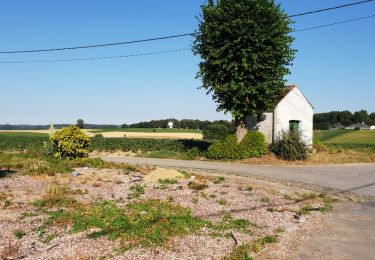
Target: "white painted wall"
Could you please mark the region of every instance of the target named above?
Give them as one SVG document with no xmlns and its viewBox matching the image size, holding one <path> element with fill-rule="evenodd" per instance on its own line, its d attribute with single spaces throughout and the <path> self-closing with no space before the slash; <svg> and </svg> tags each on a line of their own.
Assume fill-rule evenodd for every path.
<svg viewBox="0 0 375 260">
<path fill-rule="evenodd" d="M 251 130 L 255 130 L 259 131 L 264 134 L 268 143 L 272 143 L 273 125 L 273 113 L 264 113 L 262 116 L 261 122 L 257 122 L 257 118 L 255 117 L 250 117 L 250 116 L 246 118 L 246 125 L 247 129 Z"/>
<path fill-rule="evenodd" d="M 313 140 L 313 108 L 308 101 L 304 96 L 298 87 L 295 87 L 279 102 L 274 111 L 275 120 L 274 123 L 274 136 L 275 140 L 281 135 L 282 131 L 289 132 L 289 120 L 297 120 L 301 122 L 300 125 L 301 138 L 307 145 L 312 146 Z"/>
</svg>

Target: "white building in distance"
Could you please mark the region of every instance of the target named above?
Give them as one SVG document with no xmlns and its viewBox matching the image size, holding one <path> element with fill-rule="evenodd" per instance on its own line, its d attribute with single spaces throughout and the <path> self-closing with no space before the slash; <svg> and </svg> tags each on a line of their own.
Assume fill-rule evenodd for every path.
<svg viewBox="0 0 375 260">
<path fill-rule="evenodd" d="M 308 146 L 312 146 L 313 142 L 313 119 L 314 109 L 312 105 L 296 85 L 292 85 L 287 87 L 278 102 L 273 111 L 265 113 L 257 117 L 247 117 L 247 128 L 249 129 L 258 130 L 266 136 L 268 143 L 272 143 L 280 137 L 283 132 L 291 131 L 300 133 L 302 139 Z"/>
</svg>

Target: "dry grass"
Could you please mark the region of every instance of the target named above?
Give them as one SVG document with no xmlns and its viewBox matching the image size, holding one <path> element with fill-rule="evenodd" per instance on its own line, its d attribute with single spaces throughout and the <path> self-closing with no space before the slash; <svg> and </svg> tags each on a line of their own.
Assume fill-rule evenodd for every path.
<svg viewBox="0 0 375 260">
<path fill-rule="evenodd" d="M 261 158 L 252 158 L 239 161 L 234 161 L 237 162 L 258 165 L 309 165 L 332 164 L 337 164 L 360 163 L 375 163 L 375 153 L 368 151 L 344 150 L 331 150 L 321 151 L 310 155 L 310 156 L 307 160 L 301 161 L 290 162 L 278 159 L 275 155 L 271 154 L 266 155 Z"/>
</svg>

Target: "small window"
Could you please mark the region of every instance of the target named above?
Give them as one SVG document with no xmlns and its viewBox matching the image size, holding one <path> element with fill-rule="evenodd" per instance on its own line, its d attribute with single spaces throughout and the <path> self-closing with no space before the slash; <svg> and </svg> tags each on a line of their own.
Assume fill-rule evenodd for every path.
<svg viewBox="0 0 375 260">
<path fill-rule="evenodd" d="M 300 121 L 296 120 L 290 120 L 289 123 L 289 130 L 294 133 L 297 134 L 299 133 L 300 129 Z"/>
</svg>

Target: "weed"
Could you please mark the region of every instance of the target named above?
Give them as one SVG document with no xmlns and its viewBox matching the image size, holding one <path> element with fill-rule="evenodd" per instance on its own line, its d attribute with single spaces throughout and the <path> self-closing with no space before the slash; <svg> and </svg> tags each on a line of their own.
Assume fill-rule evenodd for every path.
<svg viewBox="0 0 375 260">
<path fill-rule="evenodd" d="M 267 208 L 267 211 L 269 212 L 273 212 L 277 211 L 273 208 L 269 208 L 271 207 Z"/>
<path fill-rule="evenodd" d="M 300 215 L 307 215 L 311 213 L 311 211 L 315 211 L 314 210 L 310 205 L 306 205 L 304 206 L 299 210 L 297 214 Z"/>
<path fill-rule="evenodd" d="M 193 197 L 195 198 L 192 198 L 192 202 L 195 204 L 197 204 L 199 200 L 197 197 Z"/>
<path fill-rule="evenodd" d="M 227 205 L 228 204 L 227 200 L 223 199 L 225 198 L 220 198 L 222 199 L 217 200 L 217 203 L 221 205 Z"/>
<path fill-rule="evenodd" d="M 200 194 L 203 198 L 208 199 L 209 195 L 207 193 L 203 192 L 200 193 Z"/>
<path fill-rule="evenodd" d="M 262 202 L 267 203 L 269 204 L 271 201 L 269 197 L 262 197 L 261 200 Z"/>
<path fill-rule="evenodd" d="M 167 200 L 169 201 L 167 202 L 174 202 L 175 200 L 173 196 L 168 196 Z"/>
<path fill-rule="evenodd" d="M 129 193 L 128 196 L 129 199 L 135 198 L 139 198 L 141 195 L 145 193 L 144 187 L 143 186 L 139 184 L 136 184 L 132 186 L 128 189 L 133 192 L 131 193 Z"/>
<path fill-rule="evenodd" d="M 70 197 L 69 195 L 73 195 L 74 193 L 68 186 L 62 185 L 56 183 L 52 183 L 47 186 L 45 195 L 39 200 L 33 201 L 33 205 L 40 209 L 47 207 L 76 207 L 80 205 L 80 203 L 75 200 L 76 199 Z"/>
<path fill-rule="evenodd" d="M 175 184 L 179 183 L 177 179 L 170 179 L 166 178 L 168 179 L 160 179 L 159 178 L 158 183 L 164 185 Z"/>
<path fill-rule="evenodd" d="M 214 185 L 215 184 L 219 184 L 225 181 L 225 177 L 221 176 L 219 176 L 217 177 L 213 180 Z"/>
<path fill-rule="evenodd" d="M 192 181 L 188 183 L 188 187 L 191 189 L 196 190 L 203 190 L 209 187 L 208 186 L 207 184 L 196 182 Z"/>
<path fill-rule="evenodd" d="M 276 232 L 279 233 L 284 233 L 285 231 L 285 229 L 279 227 L 279 228 L 276 229 Z"/>
<path fill-rule="evenodd" d="M 245 243 L 241 245 L 236 247 L 230 254 L 223 258 L 226 260 L 251 260 L 252 258 L 250 254 L 251 253 L 258 253 L 267 245 L 265 244 L 278 243 L 277 236 L 266 236 L 261 238 L 257 239 L 250 243 Z"/>
<path fill-rule="evenodd" d="M 37 214 L 27 211 L 23 212 L 22 211 L 20 218 L 21 220 L 29 217 L 37 216 Z"/>
<path fill-rule="evenodd" d="M 15 231 L 14 232 L 14 236 L 18 239 L 20 239 L 26 235 L 27 234 L 23 231 L 21 230 L 17 230 Z"/>
</svg>

